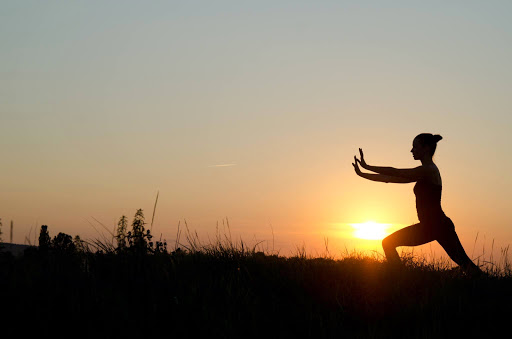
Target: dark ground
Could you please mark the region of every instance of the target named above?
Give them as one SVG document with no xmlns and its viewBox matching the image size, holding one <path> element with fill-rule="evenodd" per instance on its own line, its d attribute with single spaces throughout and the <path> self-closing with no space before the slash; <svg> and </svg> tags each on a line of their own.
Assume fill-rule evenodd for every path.
<svg viewBox="0 0 512 339">
<path fill-rule="evenodd" d="M 107 253 L 42 251 L 32 247 L 19 257 L 4 253 L 0 257 L 0 289 L 3 295 L 1 306 L 4 335 L 32 335 L 107 338 L 118 338 L 123 336 L 166 337 L 263 338 L 452 338 L 493 337 L 505 329 L 508 334 L 512 303 L 512 279 L 510 275 L 497 274 L 468 277 L 456 271 L 435 269 L 411 262 L 404 268 L 398 270 L 372 258 L 350 257 L 338 261 L 327 259 L 289 258 L 232 250 L 187 253 L 183 252 L 143 254 L 133 252 Z"/>
</svg>

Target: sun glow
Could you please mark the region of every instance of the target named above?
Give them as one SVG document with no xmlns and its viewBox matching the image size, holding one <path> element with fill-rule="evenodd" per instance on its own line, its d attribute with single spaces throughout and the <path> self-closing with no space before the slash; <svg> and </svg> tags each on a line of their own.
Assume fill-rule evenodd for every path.
<svg viewBox="0 0 512 339">
<path fill-rule="evenodd" d="M 391 224 L 385 224 L 379 223 L 372 221 L 368 221 L 364 223 L 358 223 L 350 224 L 354 229 L 353 236 L 357 238 L 371 240 L 381 240 L 389 234 L 388 229 Z"/>
</svg>

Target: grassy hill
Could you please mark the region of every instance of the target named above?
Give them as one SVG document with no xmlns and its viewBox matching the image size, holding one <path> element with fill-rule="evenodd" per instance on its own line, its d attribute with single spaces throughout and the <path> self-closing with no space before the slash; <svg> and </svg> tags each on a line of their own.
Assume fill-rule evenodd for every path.
<svg viewBox="0 0 512 339">
<path fill-rule="evenodd" d="M 472 276 L 412 257 L 404 258 L 405 267 L 391 267 L 376 258 L 353 254 L 338 260 L 327 258 L 312 258 L 303 253 L 287 258 L 246 249 L 243 244 L 219 243 L 206 246 L 192 246 L 170 252 L 164 249 L 126 247 L 123 251 L 107 245 L 93 251 L 87 247 L 61 246 L 31 248 L 21 257 L 4 254 L 0 256 L 0 289 L 2 293 L 3 333 L 13 335 L 21 332 L 13 323 L 20 320 L 31 325 L 23 328 L 23 333 L 37 335 L 67 335 L 75 337 L 118 338 L 123 335 L 181 337 L 259 338 L 428 338 L 492 336 L 507 328 L 512 302 L 512 276 L 508 269 L 490 271 L 479 276 Z"/>
</svg>

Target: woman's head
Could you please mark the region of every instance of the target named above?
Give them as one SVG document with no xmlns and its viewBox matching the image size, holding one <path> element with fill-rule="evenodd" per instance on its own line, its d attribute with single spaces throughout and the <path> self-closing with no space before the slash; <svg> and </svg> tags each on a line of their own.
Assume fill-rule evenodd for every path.
<svg viewBox="0 0 512 339">
<path fill-rule="evenodd" d="M 426 154 L 431 157 L 434 155 L 438 141 L 440 141 L 443 137 L 437 134 L 435 135 L 428 133 L 421 133 L 414 138 L 413 143 L 413 147 L 411 151 L 413 154 L 414 159 L 418 160 L 423 158 Z"/>
</svg>

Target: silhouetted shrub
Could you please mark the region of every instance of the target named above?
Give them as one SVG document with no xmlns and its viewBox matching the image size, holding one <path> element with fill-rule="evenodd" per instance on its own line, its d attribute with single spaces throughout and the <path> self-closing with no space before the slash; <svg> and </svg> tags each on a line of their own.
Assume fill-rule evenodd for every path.
<svg viewBox="0 0 512 339">
<path fill-rule="evenodd" d="M 145 218 L 142 209 L 138 209 L 134 217 L 132 224 L 132 231 L 128 232 L 127 237 L 129 246 L 131 251 L 141 254 L 152 252 L 152 248 L 153 244 L 151 243 L 152 235 L 150 234 L 150 230 L 145 230 Z M 121 217 L 120 224 L 122 220 Z"/>
<path fill-rule="evenodd" d="M 73 239 L 70 235 L 60 232 L 52 241 L 51 245 L 51 249 L 55 252 L 61 254 L 70 254 L 74 253 L 76 249 L 74 243 L 73 244 Z"/>
<path fill-rule="evenodd" d="M 47 225 L 42 225 L 41 227 L 39 239 L 39 250 L 43 252 L 47 252 L 49 250 L 51 243 L 51 238 L 50 238 Z"/>
</svg>

